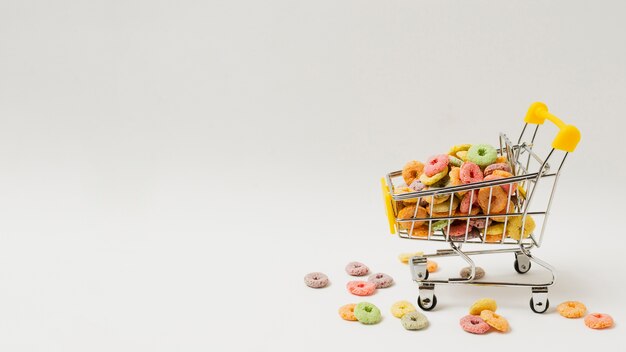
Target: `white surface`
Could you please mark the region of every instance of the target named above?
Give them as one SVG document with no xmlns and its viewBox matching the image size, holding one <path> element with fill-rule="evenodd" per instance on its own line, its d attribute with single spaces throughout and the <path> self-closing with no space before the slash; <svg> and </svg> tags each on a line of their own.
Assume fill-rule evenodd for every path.
<svg viewBox="0 0 626 352">
<path fill-rule="evenodd" d="M 236 350 L 249 351 L 430 348 L 443 346 L 481 349 L 487 344 L 519 351 L 538 346 L 591 348 L 618 341 L 624 323 L 622 236 L 624 187 L 616 187 L 611 195 L 600 193 L 623 180 L 624 95 L 626 88 L 624 3 L 617 1 L 437 1 L 332 1 L 111 1 L 0 1 L 0 349 L 8 351 L 177 351 Z M 584 136 L 579 148 L 566 164 L 544 245 L 536 254 L 558 267 L 558 281 L 549 294 L 553 306 L 566 299 L 583 300 L 590 310 L 611 313 L 618 325 L 609 331 L 590 331 L 581 320 L 565 320 L 554 312 L 537 316 L 528 309 L 529 289 L 437 287 L 438 305 L 427 331 L 407 333 L 387 310 L 398 299 L 415 300 L 417 290 L 406 268 L 395 259 L 399 252 L 437 249 L 431 244 L 404 241 L 388 235 L 379 192 L 379 177 L 413 158 L 423 159 L 458 142 L 494 141 L 499 130 L 517 134 L 524 111 L 535 100 L 545 101 L 558 116 L 577 124 Z M 357 259 L 396 278 L 397 284 L 366 299 L 381 307 L 385 319 L 375 327 L 341 321 L 336 312 L 339 305 L 360 300 L 346 293 L 344 264 Z M 493 296 L 512 325 L 512 332 L 479 337 L 463 333 L 456 323 L 475 298 Z M 513 275 L 511 256 L 480 260 L 489 275 Z M 322 290 L 307 289 L 301 281 L 305 273 L 320 270 L 331 276 L 332 286 Z M 459 263 L 441 259 L 442 274 L 458 271 Z M 541 132 L 549 138 L 556 130 L 549 126 Z"/>
</svg>

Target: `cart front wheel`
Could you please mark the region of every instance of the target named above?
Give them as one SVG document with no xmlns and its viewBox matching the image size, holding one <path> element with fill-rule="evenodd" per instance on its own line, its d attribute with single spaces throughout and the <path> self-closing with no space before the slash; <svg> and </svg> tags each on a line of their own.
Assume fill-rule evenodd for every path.
<svg viewBox="0 0 626 352">
<path fill-rule="evenodd" d="M 434 309 L 437 304 L 437 299 L 435 295 L 433 293 L 432 298 L 433 299 L 427 298 L 422 299 L 419 295 L 417 299 L 417 303 L 420 308 L 425 311 L 429 311 L 433 309 Z"/>
<path fill-rule="evenodd" d="M 530 300 L 530 308 L 536 313 L 542 314 L 542 313 L 546 312 L 549 307 L 549 301 L 547 298 L 545 301 L 545 305 L 544 302 L 539 302 L 536 304 L 535 305 L 534 300 L 532 297 Z"/>
<path fill-rule="evenodd" d="M 514 263 L 514 269 L 520 274 L 524 274 L 528 272 L 530 270 L 531 266 L 531 262 L 529 260 L 527 263 L 520 265 L 519 261 L 516 259 Z"/>
</svg>

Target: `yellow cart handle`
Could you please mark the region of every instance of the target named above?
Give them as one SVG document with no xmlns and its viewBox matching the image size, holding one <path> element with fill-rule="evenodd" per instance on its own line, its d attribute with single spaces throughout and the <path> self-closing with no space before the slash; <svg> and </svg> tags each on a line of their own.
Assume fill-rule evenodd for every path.
<svg viewBox="0 0 626 352">
<path fill-rule="evenodd" d="M 380 179 L 381 181 L 383 196 L 386 212 L 388 220 L 390 232 L 392 234 L 396 233 L 395 225 L 396 219 L 393 210 L 392 200 L 389 188 L 384 177 Z"/>
<path fill-rule="evenodd" d="M 554 123 L 559 129 L 559 131 L 552 143 L 553 148 L 568 152 L 573 152 L 580 140 L 581 136 L 580 131 L 573 125 L 566 124 L 560 119 L 548 111 L 548 107 L 543 103 L 539 102 L 535 102 L 530 107 L 524 120 L 527 123 L 540 125 L 544 123 L 546 119 L 547 119 Z"/>
</svg>

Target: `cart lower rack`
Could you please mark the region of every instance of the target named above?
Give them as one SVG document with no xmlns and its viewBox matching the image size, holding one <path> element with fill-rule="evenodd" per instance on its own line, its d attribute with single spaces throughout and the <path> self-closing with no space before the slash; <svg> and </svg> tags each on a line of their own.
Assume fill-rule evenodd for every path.
<svg viewBox="0 0 626 352">
<path fill-rule="evenodd" d="M 405 239 L 447 242 L 450 248 L 427 254 L 412 257 L 409 262 L 412 277 L 419 285 L 418 305 L 424 310 L 431 310 L 437 305 L 437 299 L 434 293 L 435 286 L 443 284 L 530 287 L 532 294 L 529 305 L 535 313 L 543 313 L 549 308 L 548 287 L 555 283 L 554 268 L 532 254 L 531 249 L 541 246 L 558 179 L 568 154 L 574 151 L 580 139 L 580 133 L 575 126 L 566 124 L 548 111 L 544 103 L 533 103 L 526 114 L 524 126 L 515 144 L 504 133 L 500 133 L 498 155 L 506 158 L 513 176 L 499 179 L 406 193 L 395 193 L 402 175 L 402 171 L 391 172 L 382 179 L 383 194 L 391 233 Z M 521 274 L 528 272 L 532 263 L 547 269 L 551 276 L 548 281 L 528 283 L 511 281 L 485 281 L 476 279 L 476 266 L 471 256 L 501 253 L 514 253 L 514 269 Z M 465 260 L 471 269 L 468 278 L 429 279 L 427 268 L 427 258 L 457 256 Z M 545 160 L 535 153 L 535 141 L 539 127 L 547 119 L 557 125 L 559 131 Z M 490 211 L 492 196 L 501 189 L 506 190 L 507 204 L 504 210 L 497 212 Z M 487 208 L 484 214 L 472 210 L 475 196 L 481 194 L 486 197 L 488 192 Z M 454 211 L 455 205 L 462 196 L 469 197 L 469 209 L 465 214 Z M 464 234 L 450 235 L 450 228 L 452 223 L 466 223 Z M 442 212 L 438 205 L 437 212 L 433 212 L 435 199 L 447 198 L 448 208 Z M 493 235 L 489 230 L 491 219 L 501 224 L 502 234 Z M 469 251 L 461 249 L 466 244 L 485 245 L 486 249 Z M 507 233 L 507 225 L 510 221 L 521 225 L 521 230 Z M 486 226 L 481 230 L 472 229 L 469 222 L 482 220 Z M 529 141 L 524 139 L 531 125 L 535 126 Z M 553 173 L 548 162 L 555 159 L 558 165 Z M 427 212 L 420 212 L 421 206 L 430 207 Z M 409 216 L 400 210 L 409 208 Z"/>
</svg>

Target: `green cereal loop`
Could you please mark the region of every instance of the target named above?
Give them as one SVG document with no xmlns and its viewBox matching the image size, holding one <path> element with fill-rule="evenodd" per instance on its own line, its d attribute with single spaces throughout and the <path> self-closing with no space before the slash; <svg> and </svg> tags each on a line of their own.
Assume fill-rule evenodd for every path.
<svg viewBox="0 0 626 352">
<path fill-rule="evenodd" d="M 379 309 L 374 304 L 367 302 L 359 302 L 354 309 L 354 314 L 358 321 L 364 324 L 375 324 L 381 321 L 381 313 Z"/>
<path fill-rule="evenodd" d="M 401 322 L 404 328 L 408 330 L 420 330 L 428 326 L 428 320 L 425 315 L 417 311 L 415 311 L 404 314 L 401 319 Z"/>
<path fill-rule="evenodd" d="M 497 153 L 496 149 L 492 146 L 487 144 L 478 144 L 472 146 L 468 151 L 467 156 L 467 160 L 472 162 L 482 168 L 494 163 L 497 158 Z"/>
<path fill-rule="evenodd" d="M 463 161 L 456 157 L 451 155 L 448 156 L 449 160 L 449 163 L 454 166 L 459 167 L 460 167 Z"/>
<path fill-rule="evenodd" d="M 441 220 L 434 222 L 431 226 L 433 230 L 440 230 L 446 227 L 448 223 L 448 220 Z M 449 220 L 452 221 L 454 220 Z"/>
<path fill-rule="evenodd" d="M 447 175 L 448 171 L 448 168 L 445 168 L 444 170 L 430 177 L 426 176 L 427 175 L 423 172 L 419 179 L 423 184 L 428 186 L 436 183 Z"/>
</svg>

